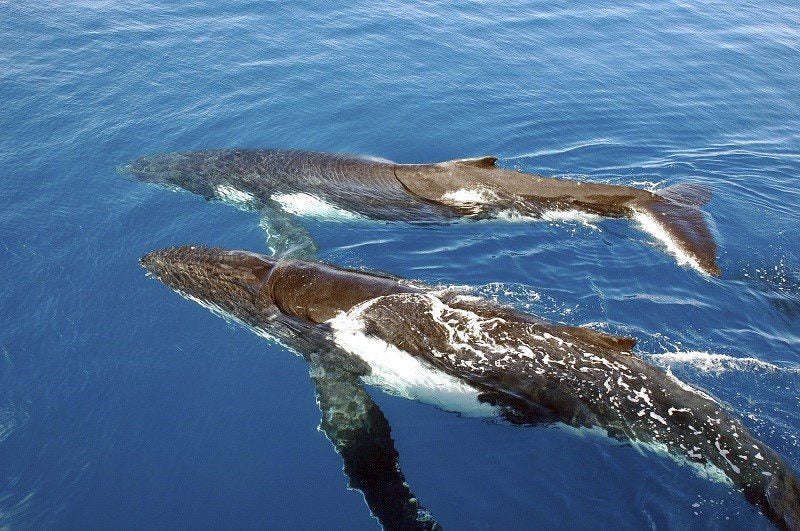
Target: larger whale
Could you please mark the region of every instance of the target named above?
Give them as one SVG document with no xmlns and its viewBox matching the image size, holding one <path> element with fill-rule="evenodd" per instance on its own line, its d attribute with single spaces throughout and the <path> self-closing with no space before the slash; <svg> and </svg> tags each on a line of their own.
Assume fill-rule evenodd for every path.
<svg viewBox="0 0 800 531">
<path fill-rule="evenodd" d="M 631 352 L 636 340 L 584 328 L 557 324 L 484 300 L 383 275 L 295 259 L 278 259 L 249 252 L 196 246 L 170 248 L 149 253 L 140 260 L 150 273 L 174 290 L 279 341 L 310 361 L 323 417 L 322 427 L 343 457 L 351 485 L 361 490 L 374 515 L 386 528 L 435 528 L 439 526 L 412 494 L 398 466 L 388 423 L 360 385 L 363 380 L 400 395 L 464 414 L 501 418 L 516 424 L 560 423 L 579 428 L 598 428 L 614 438 L 659 447 L 679 459 L 698 465 L 716 467 L 780 528 L 800 530 L 800 486 L 792 469 L 717 401 Z"/>
<path fill-rule="evenodd" d="M 539 176 L 499 167 L 495 157 L 463 159 L 431 164 L 400 164 L 385 160 L 359 156 L 288 150 L 223 149 L 217 150 L 166 154 L 142 157 L 122 168 L 142 180 L 187 190 L 211 199 L 217 199 L 267 211 L 266 221 L 284 220 L 278 213 L 287 210 L 296 212 L 313 202 L 340 213 L 382 220 L 416 222 L 444 222 L 460 218 L 476 219 L 506 215 L 538 217 L 550 212 L 576 211 L 601 216 L 635 218 L 684 262 L 710 275 L 719 275 L 716 244 L 700 209 L 710 198 L 710 191 L 699 185 L 679 184 L 654 192 L 634 187 Z M 273 238 L 281 238 L 288 228 L 284 221 L 282 225 L 271 229 Z M 296 241 L 305 240 L 313 248 L 313 241 L 305 235 L 302 239 L 295 228 L 291 237 Z"/>
</svg>

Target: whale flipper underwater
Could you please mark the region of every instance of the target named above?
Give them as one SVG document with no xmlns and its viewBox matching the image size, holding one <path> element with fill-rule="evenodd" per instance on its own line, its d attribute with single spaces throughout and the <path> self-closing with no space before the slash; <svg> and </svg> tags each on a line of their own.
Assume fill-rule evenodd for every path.
<svg viewBox="0 0 800 531">
<path fill-rule="evenodd" d="M 716 244 L 700 209 L 710 198 L 710 192 L 700 185 L 680 184 L 655 192 L 626 186 L 544 177 L 498 167 L 496 157 L 464 159 L 431 164 L 400 164 L 381 159 L 304 151 L 225 149 L 159 155 L 142 157 L 120 169 L 142 180 L 184 189 L 211 199 L 219 199 L 250 208 L 268 208 L 273 216 L 281 210 L 296 212 L 297 203 L 317 202 L 330 212 L 351 217 L 355 215 L 380 220 L 420 223 L 441 223 L 461 218 L 478 219 L 494 217 L 507 213 L 537 218 L 550 211 L 578 211 L 602 216 L 634 218 L 664 243 L 681 260 L 710 275 L 719 275 Z"/>
<path fill-rule="evenodd" d="M 387 529 L 404 529 L 433 530 L 441 528 L 426 509 L 422 508 L 406 482 L 398 463 L 399 455 L 394 445 L 389 424 L 382 412 L 365 390 L 360 379 L 365 373 L 354 368 L 352 357 L 338 353 L 331 349 L 316 349 L 305 355 L 311 366 L 310 374 L 315 386 L 318 404 L 322 413 L 321 428 L 343 459 L 345 473 L 348 477 L 350 487 L 361 491 L 374 517 Z"/>
<path fill-rule="evenodd" d="M 631 353 L 635 339 L 554 323 L 490 302 L 378 274 L 344 269 L 304 260 L 280 260 L 248 252 L 196 246 L 171 248 L 149 253 L 140 262 L 154 276 L 174 290 L 276 338 L 311 361 L 319 360 L 336 372 L 338 366 L 349 376 L 326 381 L 332 386 L 343 381 L 357 400 L 372 404 L 354 377 L 394 393 L 467 415 L 500 418 L 515 424 L 560 423 L 578 428 L 599 428 L 615 439 L 662 448 L 681 462 L 717 468 L 780 529 L 800 529 L 800 487 L 792 468 L 711 397 Z M 396 466 L 396 455 L 384 417 L 378 414 L 378 436 L 365 435 L 367 422 L 327 404 L 327 386 L 316 381 L 321 407 L 334 413 L 322 426 L 339 449 L 339 426 L 351 423 L 363 444 L 350 444 L 358 456 L 344 459 L 359 464 L 371 451 L 377 451 L 376 462 L 386 475 L 371 476 L 371 486 L 386 480 L 390 484 L 377 499 L 394 498 L 392 514 L 407 515 L 414 522 L 417 505 Z M 373 512 L 381 519 L 367 493 L 371 488 L 355 479 L 359 472 L 352 472 L 351 483 L 363 490 Z M 436 525 L 424 510 L 417 510 L 424 525 Z M 334 401 L 348 398 L 334 392 Z"/>
<path fill-rule="evenodd" d="M 256 311 L 247 300 L 237 301 L 231 298 L 223 311 L 226 318 L 232 318 L 257 329 L 303 357 L 309 365 L 309 372 L 322 416 L 319 428 L 331 442 L 343 460 L 343 469 L 349 480 L 349 486 L 361 492 L 373 516 L 387 529 L 434 530 L 442 528 L 427 510 L 422 507 L 407 483 L 398 463 L 399 455 L 395 448 L 390 426 L 380 409 L 365 390 L 361 379 L 371 370 L 364 362 L 324 339 L 319 328 L 270 308 Z M 236 265 L 249 273 L 265 276 L 270 268 L 263 268 L 256 255 L 242 254 L 237 256 Z M 210 292 L 195 292 L 187 286 L 187 290 L 179 292 L 196 298 L 218 309 L 224 309 L 214 303 Z M 239 272 L 233 268 L 229 280 L 234 280 Z M 225 280 L 218 287 L 225 288 Z M 142 263 L 149 264 L 147 256 Z M 257 280 L 263 284 L 263 277 Z"/>
<path fill-rule="evenodd" d="M 295 222 L 274 204 L 268 203 L 261 206 L 261 216 L 259 224 L 263 230 L 266 238 L 266 245 L 272 254 L 278 256 L 290 255 L 296 257 L 314 258 L 319 248 L 317 242 L 309 232 L 299 224 Z"/>
</svg>

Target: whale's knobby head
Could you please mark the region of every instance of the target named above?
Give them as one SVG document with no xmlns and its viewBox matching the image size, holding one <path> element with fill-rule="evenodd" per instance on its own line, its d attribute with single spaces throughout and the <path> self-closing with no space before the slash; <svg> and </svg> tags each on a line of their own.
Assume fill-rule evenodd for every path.
<svg viewBox="0 0 800 531">
<path fill-rule="evenodd" d="M 141 265 L 164 284 L 182 294 L 219 309 L 247 322 L 262 322 L 278 311 L 265 291 L 266 282 L 276 262 L 270 257 L 244 251 L 234 251 L 202 246 L 179 246 L 150 252 L 140 259 Z"/>
<path fill-rule="evenodd" d="M 188 152 L 169 153 L 143 156 L 119 168 L 120 172 L 130 174 L 140 181 L 159 185 L 175 190 L 185 190 L 202 196 L 208 199 L 220 199 L 220 190 L 233 189 L 240 185 L 239 178 L 240 169 L 236 165 L 238 152 L 227 150 L 218 150 L 214 151 Z"/>
</svg>

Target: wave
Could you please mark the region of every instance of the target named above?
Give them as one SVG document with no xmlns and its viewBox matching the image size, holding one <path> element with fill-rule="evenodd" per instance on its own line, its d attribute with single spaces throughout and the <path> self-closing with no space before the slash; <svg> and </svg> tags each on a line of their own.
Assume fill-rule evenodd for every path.
<svg viewBox="0 0 800 531">
<path fill-rule="evenodd" d="M 770 372 L 787 372 L 800 374 L 800 367 L 776 365 L 753 357 L 736 357 L 724 354 L 713 353 L 702 351 L 680 351 L 652 355 L 653 360 L 668 367 L 677 364 L 689 365 L 699 370 L 716 374 L 729 371 L 749 372 L 753 371 Z"/>
<path fill-rule="evenodd" d="M 613 139 L 601 138 L 597 138 L 588 141 L 578 142 L 571 145 L 560 147 L 556 147 L 548 149 L 542 149 L 510 157 L 504 158 L 509 161 L 541 158 L 545 156 L 564 155 L 572 152 L 601 147 L 606 147 L 610 146 L 624 148 L 629 145 L 619 142 Z"/>
</svg>

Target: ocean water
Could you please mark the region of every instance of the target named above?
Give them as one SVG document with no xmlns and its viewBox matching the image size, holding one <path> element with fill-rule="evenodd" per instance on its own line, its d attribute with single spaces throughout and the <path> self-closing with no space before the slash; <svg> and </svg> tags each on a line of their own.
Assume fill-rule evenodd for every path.
<svg viewBox="0 0 800 531">
<path fill-rule="evenodd" d="M 294 148 L 360 153 L 411 163 L 495 154 L 504 166 L 532 172 L 653 188 L 689 181 L 705 184 L 715 192 L 705 211 L 720 248 L 721 278 L 709 278 L 679 265 L 650 237 L 625 220 L 462 223 L 436 227 L 311 218 L 303 222 L 320 244 L 322 259 L 341 265 L 375 269 L 436 284 L 460 285 L 548 318 L 637 336 L 639 353 L 722 399 L 754 432 L 800 470 L 800 5 L 795 1 L 554 2 L 357 2 L 344 7 L 332 2 L 0 2 L 0 526 L 12 528 L 219 528 L 374 529 L 376 525 L 358 492 L 347 490 L 340 458 L 317 427 L 320 416 L 303 359 L 223 320 L 145 277 L 137 258 L 156 247 L 193 243 L 266 251 L 258 215 L 131 180 L 115 169 L 143 154 L 225 147 Z M 769 522 L 738 493 L 658 454 L 560 427 L 518 428 L 455 415 L 370 389 L 392 426 L 402 468 L 414 492 L 444 526 L 452 529 L 593 528 L 770 528 Z"/>
</svg>

